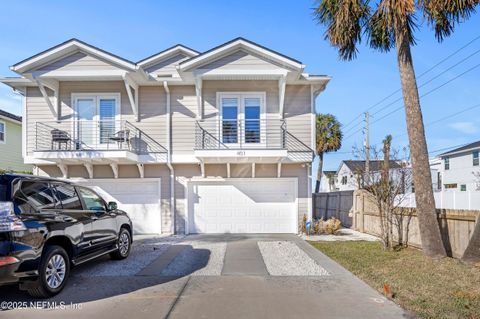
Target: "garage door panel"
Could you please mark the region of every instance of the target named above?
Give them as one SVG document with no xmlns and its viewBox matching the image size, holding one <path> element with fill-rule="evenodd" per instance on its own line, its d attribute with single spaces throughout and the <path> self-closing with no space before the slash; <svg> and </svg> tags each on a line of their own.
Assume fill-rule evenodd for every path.
<svg viewBox="0 0 480 319">
<path fill-rule="evenodd" d="M 270 179 L 253 179 L 249 180 L 234 180 L 193 182 L 189 183 L 189 231 L 194 233 L 296 233 L 297 212 L 296 197 L 296 184 L 294 180 Z"/>
<path fill-rule="evenodd" d="M 124 210 L 128 214 L 132 221 L 135 234 L 144 234 L 161 233 L 161 200 L 159 179 L 151 180 L 146 179 L 139 181 L 115 179 L 107 180 L 91 180 L 78 182 L 78 184 L 91 187 L 97 191 L 106 201 L 113 201 L 117 202 L 119 209 Z"/>
</svg>

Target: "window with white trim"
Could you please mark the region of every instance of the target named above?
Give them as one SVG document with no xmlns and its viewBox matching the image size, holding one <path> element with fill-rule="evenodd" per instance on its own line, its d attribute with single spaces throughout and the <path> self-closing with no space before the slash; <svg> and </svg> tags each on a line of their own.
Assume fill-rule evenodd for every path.
<svg viewBox="0 0 480 319">
<path fill-rule="evenodd" d="M 450 161 L 449 157 L 445 157 L 444 160 L 444 168 L 445 170 L 449 170 L 450 168 Z"/>
<path fill-rule="evenodd" d="M 5 143 L 6 139 L 6 126 L 5 122 L 1 121 L 0 122 L 0 143 Z"/>
<path fill-rule="evenodd" d="M 222 143 L 229 144 L 248 144 L 252 145 L 265 143 L 265 133 L 266 126 L 264 122 L 266 118 L 265 113 L 265 92 L 257 93 L 253 92 L 249 93 L 236 93 L 218 92 L 218 105 L 220 118 L 221 134 Z"/>
<path fill-rule="evenodd" d="M 478 151 L 473 151 L 472 156 L 473 154 L 473 166 L 479 166 L 479 151 L 477 150 Z"/>
</svg>

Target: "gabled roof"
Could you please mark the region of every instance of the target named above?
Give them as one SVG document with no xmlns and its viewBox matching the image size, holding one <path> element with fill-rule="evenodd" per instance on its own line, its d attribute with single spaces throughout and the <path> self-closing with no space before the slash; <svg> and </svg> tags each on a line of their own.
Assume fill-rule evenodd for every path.
<svg viewBox="0 0 480 319">
<path fill-rule="evenodd" d="M 365 171 L 365 161 L 363 160 L 345 160 L 341 162 L 343 163 L 353 172 Z M 369 165 L 370 171 L 380 171 L 384 162 L 383 160 L 370 160 Z M 392 160 L 390 160 L 390 161 L 390 168 L 393 169 L 398 169 L 403 167 L 396 161 Z"/>
<path fill-rule="evenodd" d="M 10 67 L 13 72 L 21 73 L 43 65 L 51 61 L 53 61 L 72 53 L 80 51 L 99 57 L 114 64 L 124 67 L 128 69 L 135 70 L 135 63 L 104 50 L 74 38 L 66 41 L 30 57 L 19 62 Z"/>
<path fill-rule="evenodd" d="M 471 143 L 454 149 L 441 154 L 438 156 L 442 157 L 462 152 L 467 151 L 473 150 L 480 149 L 480 141 L 476 141 L 476 142 Z"/>
<path fill-rule="evenodd" d="M 152 65 L 166 58 L 167 57 L 172 56 L 175 54 L 181 53 L 186 55 L 190 57 L 192 57 L 196 56 L 200 54 L 199 52 L 183 45 L 179 44 L 178 44 L 152 55 L 137 62 L 137 65 L 141 67 L 146 67 L 144 66 Z"/>
<path fill-rule="evenodd" d="M 239 49 L 244 49 L 247 51 L 254 52 L 263 56 L 265 56 L 274 61 L 282 65 L 285 65 L 291 68 L 300 70 L 304 68 L 304 65 L 299 61 L 275 51 L 248 40 L 241 37 L 232 40 L 211 49 L 180 63 L 180 69 L 186 70 L 205 63 L 216 58 L 223 56 L 229 52 L 233 52 Z"/>
<path fill-rule="evenodd" d="M 6 111 L 0 109 L 0 118 L 5 118 L 13 120 L 18 122 L 22 122 L 22 117 L 20 116 L 15 115 Z"/>
</svg>

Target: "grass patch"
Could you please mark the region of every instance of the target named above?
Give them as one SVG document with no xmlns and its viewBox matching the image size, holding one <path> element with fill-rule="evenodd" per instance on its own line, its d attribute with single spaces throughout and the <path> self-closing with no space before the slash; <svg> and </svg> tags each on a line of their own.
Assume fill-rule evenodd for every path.
<svg viewBox="0 0 480 319">
<path fill-rule="evenodd" d="M 480 318 L 480 269 L 466 265 L 453 258 L 446 258 L 439 260 L 432 260 L 423 256 L 422 252 L 411 248 L 402 250 L 398 252 L 387 252 L 383 250 L 379 242 L 354 241 L 342 242 L 309 242 L 315 247 L 333 259 L 377 290 L 383 294 L 384 283 L 389 285 L 394 295 L 393 300 L 405 309 L 416 313 L 419 318 L 457 318 L 476 319 Z"/>
</svg>

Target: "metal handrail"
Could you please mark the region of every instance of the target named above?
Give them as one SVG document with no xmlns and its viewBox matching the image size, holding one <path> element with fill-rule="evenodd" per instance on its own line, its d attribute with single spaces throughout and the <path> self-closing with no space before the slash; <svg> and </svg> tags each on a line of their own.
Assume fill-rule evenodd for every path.
<svg viewBox="0 0 480 319">
<path fill-rule="evenodd" d="M 125 120 L 103 120 L 99 121 L 89 120 L 66 120 L 62 121 L 37 122 L 35 132 L 35 151 L 103 151 L 126 150 L 137 154 L 164 153 L 168 152 L 162 145 L 131 123 Z"/>
<path fill-rule="evenodd" d="M 282 119 L 221 119 L 215 118 L 196 121 L 195 136 L 195 149 L 203 150 L 206 149 L 286 149 L 286 122 Z"/>
</svg>

